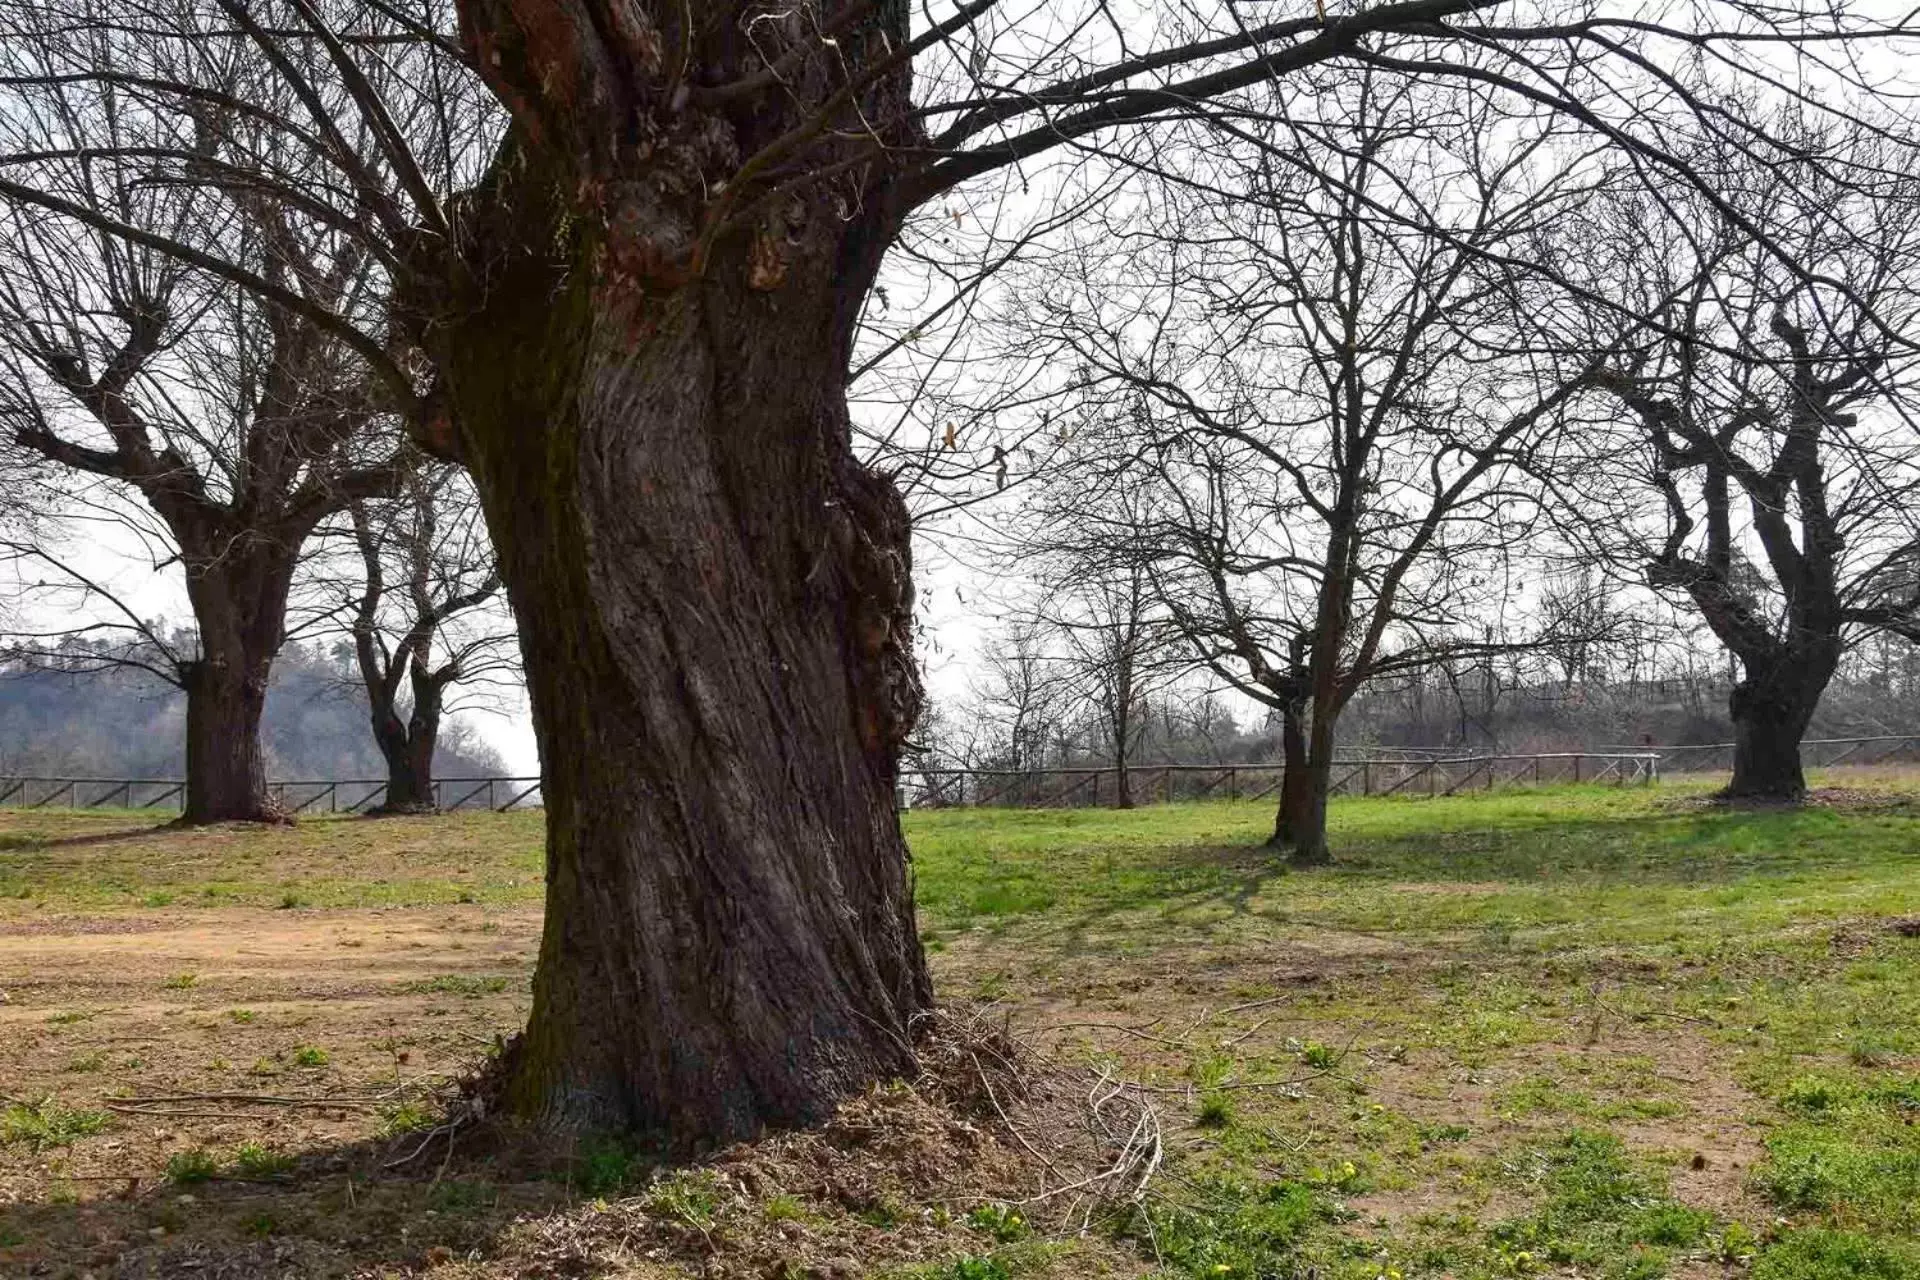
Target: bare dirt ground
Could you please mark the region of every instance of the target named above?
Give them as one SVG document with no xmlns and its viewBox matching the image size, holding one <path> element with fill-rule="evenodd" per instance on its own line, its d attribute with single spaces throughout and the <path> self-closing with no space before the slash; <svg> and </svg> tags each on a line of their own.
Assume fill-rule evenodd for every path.
<svg viewBox="0 0 1920 1280">
<path fill-rule="evenodd" d="M 35 1151 L 15 1143 L 0 1161 L 0 1273 L 75 1277 L 403 1275 L 700 1275 L 856 1277 L 880 1266 L 962 1253 L 975 1235 L 960 1220 L 996 1186 L 1026 1186 L 1025 1158 L 986 1116 L 955 1119 L 954 1107 L 904 1089 L 859 1101 L 827 1134 L 778 1139 L 720 1159 L 689 1185 L 679 1213 L 600 1199 L 603 1154 L 556 1164 L 553 1154 L 503 1150 L 494 1139 L 440 1140 L 433 1128 L 446 1087 L 523 1022 L 541 920 L 533 908 L 457 906 L 367 910 L 229 909 L 17 916 L 0 923 L 0 1074 L 8 1100 L 54 1097 L 73 1112 L 106 1111 L 106 1131 Z M 1136 1272 L 1123 1255 L 1095 1249 L 1075 1265 Z M 193 1160 L 213 1160 L 211 1179 L 191 1176 Z M 928 1202 L 945 1198 L 947 1213 L 928 1215 Z"/>
<path fill-rule="evenodd" d="M 511 1034 L 525 1013 L 528 971 L 540 928 L 535 910 L 454 907 L 382 910 L 182 910 L 6 920 L 0 928 L 0 1080 L 17 1100 L 52 1095 L 75 1110 L 105 1109 L 115 1118 L 105 1134 L 22 1158 L 17 1145 L 0 1169 L 0 1199 L 39 1206 L 14 1233 L 36 1237 L 15 1266 L 80 1258 L 80 1274 L 130 1274 L 127 1255 L 161 1245 L 206 1194 L 166 1176 L 199 1151 L 228 1153 L 250 1143 L 268 1153 L 261 1166 L 319 1151 L 340 1168 L 337 1195 L 378 1162 L 379 1150 L 359 1145 L 409 1124 L 443 1081 L 471 1066 L 498 1034 Z M 332 1106 L 244 1102 L 248 1096 L 345 1099 Z M 264 1213 L 286 1213 L 270 1185 L 252 1190 Z M 295 1211 L 324 1216 L 330 1198 L 318 1194 Z M 378 1213 L 358 1217 L 364 1232 L 379 1231 Z M 255 1233 L 300 1225 L 260 1219 Z"/>
</svg>

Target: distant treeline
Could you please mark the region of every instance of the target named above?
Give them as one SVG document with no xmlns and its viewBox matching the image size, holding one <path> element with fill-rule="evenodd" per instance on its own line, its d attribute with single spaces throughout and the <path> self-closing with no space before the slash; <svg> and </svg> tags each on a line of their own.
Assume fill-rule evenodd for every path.
<svg viewBox="0 0 1920 1280">
<path fill-rule="evenodd" d="M 180 777 L 184 768 L 185 697 L 180 690 L 138 667 L 97 665 L 78 647 L 64 670 L 45 663 L 0 660 L 0 774 L 99 777 Z M 387 769 L 370 731 L 366 698 L 348 651 L 289 644 L 275 663 L 262 734 L 270 779 L 385 778 Z M 455 719 L 444 725 L 434 763 L 439 777 L 480 776 L 507 773 L 504 760 L 467 725 Z"/>
</svg>

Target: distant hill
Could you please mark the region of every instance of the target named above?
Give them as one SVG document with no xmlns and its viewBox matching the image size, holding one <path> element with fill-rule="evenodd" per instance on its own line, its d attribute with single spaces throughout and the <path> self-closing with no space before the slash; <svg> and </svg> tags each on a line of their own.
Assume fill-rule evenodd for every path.
<svg viewBox="0 0 1920 1280">
<path fill-rule="evenodd" d="M 43 664 L 0 661 L 0 774 L 99 777 L 179 777 L 184 769 L 184 694 L 148 672 L 124 666 L 87 671 L 96 661 L 80 649 L 69 660 L 74 670 L 50 670 Z M 347 652 L 289 644 L 276 663 L 262 731 L 270 779 L 383 778 L 386 768 L 371 736 L 366 701 Z M 484 776 L 508 772 L 499 754 L 457 719 L 444 723 L 435 765 L 440 776 Z"/>
</svg>

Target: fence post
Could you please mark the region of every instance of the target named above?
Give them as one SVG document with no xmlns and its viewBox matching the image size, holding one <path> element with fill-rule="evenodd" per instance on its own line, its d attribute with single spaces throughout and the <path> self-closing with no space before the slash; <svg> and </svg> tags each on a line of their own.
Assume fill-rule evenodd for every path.
<svg viewBox="0 0 1920 1280">
<path fill-rule="evenodd" d="M 1583 756 L 1575 753 L 1573 765 L 1573 782 L 1578 783 L 1582 781 L 1582 764 Z"/>
<path fill-rule="evenodd" d="M 1365 760 L 1362 764 L 1362 779 L 1363 783 L 1362 792 L 1363 796 L 1371 796 L 1372 792 L 1371 773 L 1371 760 Z"/>
</svg>

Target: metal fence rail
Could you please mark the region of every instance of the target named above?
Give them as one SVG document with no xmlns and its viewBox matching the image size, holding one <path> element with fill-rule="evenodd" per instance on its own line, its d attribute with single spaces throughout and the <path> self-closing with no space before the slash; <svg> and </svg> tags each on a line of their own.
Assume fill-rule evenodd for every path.
<svg viewBox="0 0 1920 1280">
<path fill-rule="evenodd" d="M 131 779 L 0 776 L 0 806 L 26 808 L 109 808 L 182 810 L 186 798 L 183 779 Z M 269 796 L 284 813 L 361 813 L 376 807 L 386 798 L 386 779 L 276 780 L 268 784 Z M 494 811 L 542 807 L 539 777 L 460 777 L 437 779 L 434 785 L 435 806 L 443 810 Z"/>
<path fill-rule="evenodd" d="M 1414 757 L 1410 756 L 1336 758 L 1330 782 L 1332 793 L 1344 795 L 1446 795 L 1503 785 L 1575 782 L 1653 783 L 1659 777 L 1660 755 L 1645 749 L 1519 755 L 1497 754 Z M 908 769 L 901 776 L 901 801 L 905 807 L 1090 807 L 1117 803 L 1120 776 L 1113 766 L 1030 770 L 954 769 Z M 1146 765 L 1129 767 L 1130 791 L 1135 804 L 1212 798 L 1259 799 L 1277 793 L 1284 770 L 1279 763 L 1213 765 Z"/>
</svg>

